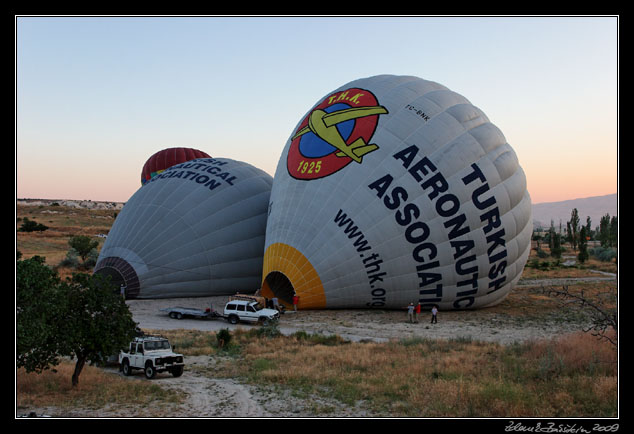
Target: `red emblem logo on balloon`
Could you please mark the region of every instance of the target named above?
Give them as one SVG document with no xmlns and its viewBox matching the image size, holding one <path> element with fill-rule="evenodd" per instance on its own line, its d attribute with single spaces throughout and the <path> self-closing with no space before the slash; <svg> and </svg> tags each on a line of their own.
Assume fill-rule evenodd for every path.
<svg viewBox="0 0 634 434">
<path fill-rule="evenodd" d="M 337 172 L 353 162 L 362 164 L 364 156 L 378 149 L 378 145 L 370 143 L 378 123 L 379 115 L 388 113 L 387 109 L 379 104 L 375 96 L 367 90 L 356 88 L 350 88 L 328 96 L 305 117 L 292 136 L 287 159 L 287 170 L 294 179 L 309 180 L 322 178 Z"/>
</svg>

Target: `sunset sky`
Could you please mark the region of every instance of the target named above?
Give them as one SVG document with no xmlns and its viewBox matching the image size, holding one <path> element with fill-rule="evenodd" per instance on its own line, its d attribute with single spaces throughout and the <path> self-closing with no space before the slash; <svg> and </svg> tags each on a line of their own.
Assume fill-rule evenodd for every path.
<svg viewBox="0 0 634 434">
<path fill-rule="evenodd" d="M 352 80 L 379 74 L 413 75 L 440 83 L 467 98 L 498 126 L 516 152 L 526 175 L 533 204 L 616 193 L 618 180 L 618 100 L 619 20 L 616 16 L 480 17 L 53 17 L 17 16 L 15 20 L 15 125 L 16 197 L 21 198 L 78 199 L 125 202 L 140 186 L 141 168 L 149 156 L 167 147 L 194 147 L 214 156 L 246 161 L 274 175 L 280 154 L 296 123 L 323 95 Z"/>
</svg>

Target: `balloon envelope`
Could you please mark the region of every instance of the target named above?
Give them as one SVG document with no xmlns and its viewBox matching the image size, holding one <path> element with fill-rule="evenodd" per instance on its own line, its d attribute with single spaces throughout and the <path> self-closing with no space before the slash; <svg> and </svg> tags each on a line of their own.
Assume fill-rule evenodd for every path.
<svg viewBox="0 0 634 434">
<path fill-rule="evenodd" d="M 142 185 L 151 180 L 151 178 L 161 173 L 168 168 L 174 165 L 192 160 L 198 158 L 211 158 L 207 153 L 193 148 L 177 147 L 160 150 L 152 155 L 145 163 L 142 169 L 141 178 Z"/>
<path fill-rule="evenodd" d="M 383 75 L 353 81 L 324 96 L 300 120 L 287 142 L 277 167 L 270 199 L 262 280 L 262 292 L 290 304 L 294 293 L 299 296 L 299 308 L 403 308 L 411 302 L 448 309 L 478 308 L 500 303 L 519 279 L 529 253 L 532 228 L 530 198 L 526 188 L 526 179 L 515 154 L 500 130 L 491 123 L 484 113 L 462 96 L 437 83 L 410 76 Z"/>
<path fill-rule="evenodd" d="M 266 219 L 272 180 L 270 175 L 246 163 L 224 158 L 203 158 L 175 165 L 156 176 L 138 190 L 125 205 L 117 217 L 100 252 L 95 272 L 112 276 L 116 284 L 125 284 L 128 298 L 157 298 L 235 294 L 237 292 L 254 292 L 260 287 Z"/>
</svg>

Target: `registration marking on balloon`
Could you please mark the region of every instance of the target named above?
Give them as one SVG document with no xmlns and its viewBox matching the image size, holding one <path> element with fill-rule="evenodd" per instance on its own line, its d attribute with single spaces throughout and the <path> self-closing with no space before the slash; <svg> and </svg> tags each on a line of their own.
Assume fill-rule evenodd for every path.
<svg viewBox="0 0 634 434">
<path fill-rule="evenodd" d="M 323 178 L 339 171 L 352 162 L 362 164 L 364 156 L 378 149 L 378 145 L 370 143 L 378 123 L 379 115 L 388 113 L 387 109 L 379 104 L 375 96 L 367 89 L 352 88 L 330 94 L 304 118 L 292 136 L 287 159 L 287 171 L 294 179 L 309 180 Z"/>
</svg>

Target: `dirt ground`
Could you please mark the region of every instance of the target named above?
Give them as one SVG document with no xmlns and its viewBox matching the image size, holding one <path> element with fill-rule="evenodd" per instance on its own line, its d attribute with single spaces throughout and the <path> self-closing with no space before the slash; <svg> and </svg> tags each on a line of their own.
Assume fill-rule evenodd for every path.
<svg viewBox="0 0 634 434">
<path fill-rule="evenodd" d="M 469 338 L 506 344 L 533 339 L 547 338 L 561 333 L 567 324 L 556 325 L 529 321 L 520 321 L 515 317 L 510 317 L 499 309 L 492 308 L 475 311 L 460 311 L 438 312 L 438 323 L 430 324 L 431 315 L 428 311 L 421 313 L 418 323 L 408 323 L 405 309 L 401 311 L 389 310 L 314 310 L 286 311 L 279 320 L 279 331 L 288 335 L 300 330 L 325 335 L 338 335 L 347 340 L 354 341 L 372 340 L 376 342 L 416 337 L 438 339 Z M 210 306 L 220 311 L 229 297 L 215 297 L 185 298 L 150 300 L 131 300 L 127 302 L 135 320 L 143 330 L 155 330 L 192 329 L 198 330 L 215 331 L 223 328 L 234 329 L 249 329 L 258 326 L 244 323 L 233 325 L 222 319 L 213 320 L 186 318 L 181 320 L 173 319 L 159 309 L 177 306 L 196 308 L 202 310 Z M 568 324 L 571 329 L 575 326 Z"/>
<path fill-rule="evenodd" d="M 543 285 L 555 285 L 591 281 L 614 280 L 615 276 L 599 275 L 578 279 L 557 279 L 521 282 L 498 307 L 472 311 L 439 312 L 437 324 L 430 324 L 430 312 L 422 313 L 418 323 L 408 323 L 406 311 L 360 310 L 330 310 L 287 312 L 280 317 L 279 330 L 286 335 L 300 330 L 325 335 L 335 334 L 351 341 L 385 341 L 418 337 L 434 339 L 467 338 L 509 344 L 514 342 L 555 337 L 564 333 L 578 331 L 583 326 L 573 321 L 562 320 L 556 313 L 544 314 L 548 307 L 538 289 Z M 19 411 L 18 415 L 34 411 L 38 414 L 71 418 L 154 418 L 158 417 L 181 418 L 282 418 L 329 417 L 334 418 L 387 416 L 371 414 L 361 406 L 345 406 L 340 403 L 319 398 L 299 398 L 287 392 L 242 384 L 235 379 L 214 378 L 208 374 L 213 369 L 214 359 L 207 356 L 187 356 L 185 374 L 177 379 L 168 374 L 160 374 L 153 381 L 163 387 L 184 392 L 187 398 L 185 404 L 170 409 L 128 408 L 76 409 L 70 412 L 52 408 L 26 409 Z M 190 298 L 127 301 L 135 321 L 145 330 L 191 329 L 216 331 L 222 328 L 234 329 L 248 329 L 259 326 L 242 323 L 233 326 L 223 319 L 173 319 L 159 309 L 176 306 L 204 309 L 210 306 L 220 311 L 229 297 Z M 140 371 L 126 379 L 130 381 L 147 381 Z M 121 375 L 116 367 L 109 367 L 113 374 Z"/>
</svg>

